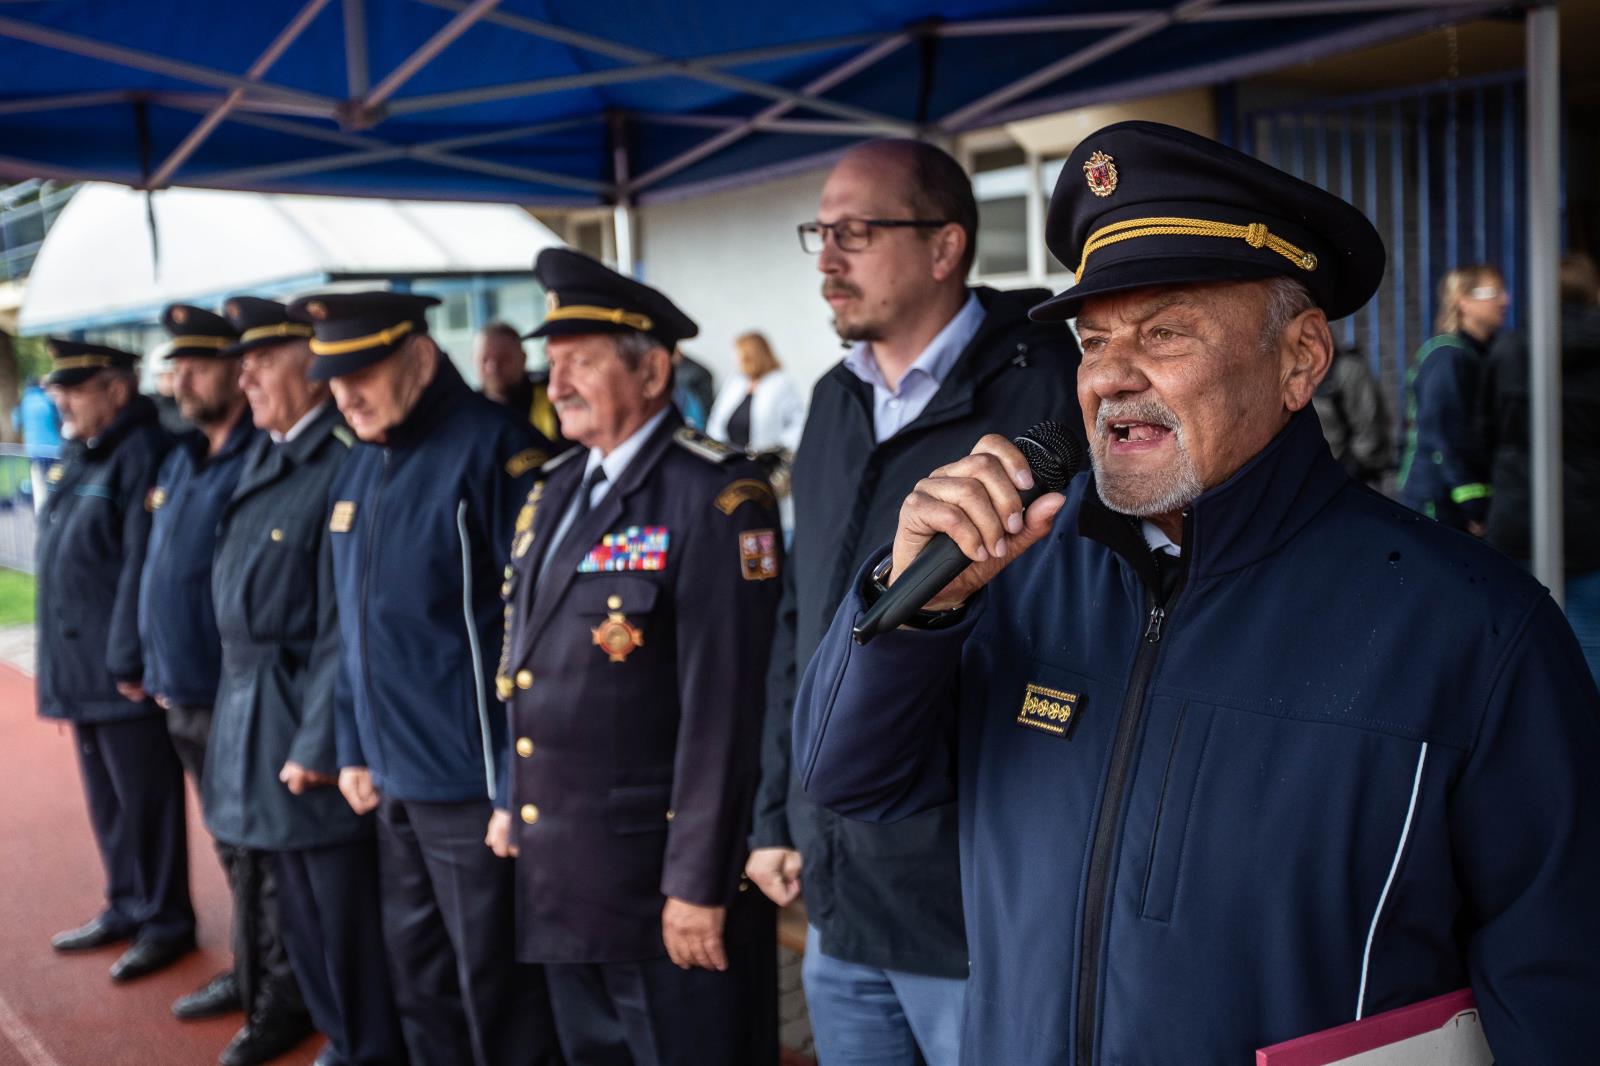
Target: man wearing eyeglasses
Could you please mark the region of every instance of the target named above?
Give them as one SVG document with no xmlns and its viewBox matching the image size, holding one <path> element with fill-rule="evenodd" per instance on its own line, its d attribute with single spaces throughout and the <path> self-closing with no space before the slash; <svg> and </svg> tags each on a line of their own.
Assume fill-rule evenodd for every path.
<svg viewBox="0 0 1600 1066">
<path fill-rule="evenodd" d="M 831 1066 L 956 1062 L 967 962 L 958 873 L 954 806 L 938 808 L 890 826 L 842 820 L 804 797 L 791 773 L 790 719 L 796 681 L 866 556 L 893 536 L 900 504 L 925 469 L 959 458 L 984 433 L 1014 435 L 1046 417 L 1080 425 L 1075 390 L 1078 349 L 1068 330 L 1031 323 L 1025 313 L 1043 290 L 1003 292 L 965 284 L 974 258 L 978 217 L 969 179 L 956 161 L 938 148 L 913 141 L 885 140 L 859 146 L 839 161 L 824 185 L 818 218 L 799 227 L 801 246 L 816 257 L 836 330 L 849 352 L 817 385 L 793 469 L 796 528 L 772 656 L 762 770 L 746 874 L 780 906 L 794 901 L 804 886 L 809 927 L 803 976 L 818 1058 Z"/>
</svg>

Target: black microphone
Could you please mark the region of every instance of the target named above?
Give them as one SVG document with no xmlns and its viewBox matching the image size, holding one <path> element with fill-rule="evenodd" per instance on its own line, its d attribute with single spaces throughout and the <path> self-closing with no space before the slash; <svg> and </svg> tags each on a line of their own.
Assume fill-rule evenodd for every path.
<svg viewBox="0 0 1600 1066">
<path fill-rule="evenodd" d="M 930 540 L 902 576 L 882 594 L 852 631 L 856 643 L 864 645 L 880 633 L 900 627 L 972 563 L 949 535 L 939 533 Z M 1019 493 L 1024 508 L 1046 493 L 1063 490 L 1083 464 L 1083 447 L 1060 422 L 1043 421 L 1012 441 L 1022 453 L 1034 475 L 1034 488 Z"/>
</svg>

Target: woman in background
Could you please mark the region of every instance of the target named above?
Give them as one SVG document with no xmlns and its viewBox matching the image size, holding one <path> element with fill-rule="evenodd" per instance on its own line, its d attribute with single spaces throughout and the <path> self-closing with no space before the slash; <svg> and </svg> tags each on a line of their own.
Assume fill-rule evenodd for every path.
<svg viewBox="0 0 1600 1066">
<path fill-rule="evenodd" d="M 758 451 L 779 448 L 792 452 L 797 445 L 804 422 L 805 402 L 782 369 L 765 337 L 760 332 L 749 332 L 738 337 L 735 343 L 739 371 L 727 380 L 713 404 L 707 426 L 708 434 L 741 450 Z"/>
</svg>

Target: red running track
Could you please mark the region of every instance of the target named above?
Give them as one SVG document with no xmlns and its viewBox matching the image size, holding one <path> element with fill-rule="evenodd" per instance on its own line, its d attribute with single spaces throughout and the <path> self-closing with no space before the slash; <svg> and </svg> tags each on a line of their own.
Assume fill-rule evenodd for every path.
<svg viewBox="0 0 1600 1066">
<path fill-rule="evenodd" d="M 119 946 L 67 957 L 52 952 L 49 936 L 93 918 L 103 902 L 104 877 L 91 836 L 69 728 L 36 718 L 32 678 L 0 663 L 0 1066 L 200 1066 L 211 1063 L 243 1021 L 239 1015 L 203 1022 L 180 1023 L 168 1012 L 172 1000 L 195 988 L 228 964 L 229 899 L 222 873 L 191 796 L 190 843 L 191 882 L 198 919 L 199 950 L 170 969 L 128 985 L 113 985 L 106 973 L 123 948 Z M 310 1064 L 324 1041 L 316 1035 L 276 1062 L 291 1066 Z"/>
</svg>

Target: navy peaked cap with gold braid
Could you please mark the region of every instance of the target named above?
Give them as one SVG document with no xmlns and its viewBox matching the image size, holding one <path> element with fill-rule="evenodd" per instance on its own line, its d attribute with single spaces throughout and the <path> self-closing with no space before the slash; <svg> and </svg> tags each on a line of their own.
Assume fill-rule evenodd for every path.
<svg viewBox="0 0 1600 1066">
<path fill-rule="evenodd" d="M 227 354 L 240 355 L 255 349 L 285 342 L 309 340 L 313 335 L 313 330 L 309 323 L 294 320 L 290 316 L 288 307 L 280 302 L 252 296 L 237 296 L 228 299 L 223 306 L 224 314 L 239 336 L 237 342 L 227 350 Z"/>
<path fill-rule="evenodd" d="M 314 335 L 309 345 L 315 358 L 307 374 L 312 380 L 324 380 L 355 372 L 395 354 L 412 335 L 428 333 L 426 310 L 440 302 L 436 297 L 418 294 L 384 291 L 318 294 L 297 299 L 288 307 L 291 318 L 312 325 Z"/>
<path fill-rule="evenodd" d="M 133 370 L 138 364 L 140 358 L 136 354 L 102 345 L 75 341 L 63 338 L 46 338 L 46 345 L 52 360 L 52 368 L 42 382 L 47 386 L 71 387 L 85 382 L 103 370 L 111 368 Z"/>
<path fill-rule="evenodd" d="M 1043 321 L 1075 318 L 1085 298 L 1149 287 L 1289 277 L 1302 283 L 1331 320 L 1350 315 L 1368 302 L 1382 279 L 1386 257 L 1383 241 L 1366 215 L 1335 195 L 1208 138 L 1173 127 L 1143 120 L 1111 124 L 1089 135 L 1069 154 L 1051 198 L 1046 225 L 1046 244 L 1058 260 L 1076 273 L 1076 285 L 1032 309 L 1030 316 Z"/>
<path fill-rule="evenodd" d="M 698 326 L 660 291 L 610 269 L 582 253 L 563 248 L 549 248 L 538 254 L 533 274 L 546 291 L 546 320 L 528 338 L 619 332 L 630 329 L 650 335 L 670 352 L 682 340 L 698 335 Z"/>
<path fill-rule="evenodd" d="M 203 308 L 186 304 L 170 304 L 164 310 L 161 317 L 162 325 L 171 338 L 158 349 L 157 356 L 168 359 L 183 358 L 202 358 L 213 359 L 231 356 L 230 348 L 238 341 L 238 333 L 227 319 Z"/>
</svg>

